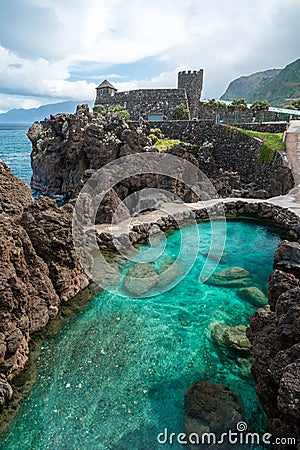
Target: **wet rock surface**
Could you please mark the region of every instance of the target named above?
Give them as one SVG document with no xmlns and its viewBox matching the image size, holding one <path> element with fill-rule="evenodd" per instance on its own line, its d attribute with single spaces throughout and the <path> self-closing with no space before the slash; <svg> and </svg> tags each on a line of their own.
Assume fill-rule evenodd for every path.
<svg viewBox="0 0 300 450">
<path fill-rule="evenodd" d="M 262 307 L 266 305 L 267 303 L 267 298 L 263 292 L 258 288 L 255 286 L 251 286 L 249 287 L 241 288 L 237 291 L 237 295 L 242 299 L 252 304 L 253 306 L 258 307 Z"/>
<path fill-rule="evenodd" d="M 215 324 L 212 331 L 212 336 L 215 341 L 219 346 L 232 352 L 239 356 L 247 357 L 251 356 L 252 352 L 252 346 L 249 340 L 246 335 L 247 326 L 239 325 L 232 327 L 220 322 Z"/>
<path fill-rule="evenodd" d="M 238 267 L 233 267 L 228 269 L 223 269 L 217 272 L 210 277 L 207 283 L 212 285 L 228 287 L 237 287 L 248 286 L 251 282 L 250 272 L 242 268 Z"/>
<path fill-rule="evenodd" d="M 125 277 L 124 286 L 127 292 L 134 297 L 138 297 L 142 296 L 152 289 L 159 281 L 159 276 L 151 265 L 146 263 L 137 263 L 127 271 Z"/>
</svg>

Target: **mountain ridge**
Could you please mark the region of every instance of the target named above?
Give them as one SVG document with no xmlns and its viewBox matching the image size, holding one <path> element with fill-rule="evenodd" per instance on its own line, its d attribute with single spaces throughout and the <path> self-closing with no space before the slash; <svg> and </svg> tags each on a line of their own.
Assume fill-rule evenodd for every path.
<svg viewBox="0 0 300 450">
<path fill-rule="evenodd" d="M 244 98 L 248 103 L 252 103 L 257 100 L 266 100 L 273 106 L 285 106 L 292 100 L 296 100 L 300 98 L 300 58 L 287 65 L 282 69 L 272 69 L 265 71 L 255 73 L 248 76 L 240 77 L 232 81 L 228 86 L 225 92 L 220 98 L 222 100 L 231 100 L 239 98 Z"/>
<path fill-rule="evenodd" d="M 226 100 L 230 101 L 241 98 L 246 98 L 250 92 L 260 84 L 264 80 L 275 77 L 282 69 L 268 69 L 268 70 L 256 72 L 252 74 L 248 75 L 244 75 L 237 78 L 230 82 L 225 92 L 220 98 L 220 100 Z"/>
</svg>

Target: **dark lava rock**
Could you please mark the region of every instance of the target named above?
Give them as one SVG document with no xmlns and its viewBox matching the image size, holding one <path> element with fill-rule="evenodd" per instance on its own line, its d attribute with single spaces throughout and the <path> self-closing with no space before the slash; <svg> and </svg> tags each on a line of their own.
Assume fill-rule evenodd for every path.
<svg viewBox="0 0 300 450">
<path fill-rule="evenodd" d="M 0 375 L 0 407 L 1 407 L 7 403 L 12 398 L 13 392 L 13 391 L 5 376 L 1 374 Z"/>
<path fill-rule="evenodd" d="M 257 310 L 251 318 L 247 335 L 253 345 L 254 351 L 254 362 L 252 368 L 252 374 L 256 383 L 256 390 L 260 401 L 268 416 L 270 432 L 275 437 L 280 438 L 284 437 L 294 438 L 298 445 L 291 446 L 280 444 L 274 446 L 276 450 L 291 448 L 299 448 L 300 442 L 300 387 L 299 383 L 300 373 L 300 296 L 299 278 L 290 273 L 291 267 L 293 272 L 298 273 L 295 268 L 298 263 L 298 244 L 285 241 L 279 246 L 275 256 L 275 266 L 288 271 L 276 269 L 269 278 L 269 300 L 272 311 L 266 311 L 262 309 Z"/>
<path fill-rule="evenodd" d="M 275 253 L 274 260 L 274 268 L 286 271 L 295 274 L 298 278 L 300 275 L 300 244 L 296 242 L 282 241 L 278 247 Z"/>
<path fill-rule="evenodd" d="M 281 270 L 274 270 L 269 278 L 268 297 L 269 304 L 272 311 L 274 311 L 276 306 L 277 301 L 280 295 L 288 290 L 292 289 L 296 287 L 300 287 L 300 282 L 298 278 L 292 274 L 285 272 Z"/>
<path fill-rule="evenodd" d="M 27 185 L 15 177 L 6 165 L 0 160 L 0 191 L 2 198 L 2 210 L 0 214 L 0 228 L 1 232 L 0 247 L 0 272 L 1 276 L 0 293 L 0 406 L 10 399 L 12 392 L 10 385 L 11 380 L 23 370 L 28 359 L 29 348 L 28 344 L 31 334 L 40 330 L 52 319 L 57 315 L 61 301 L 67 301 L 87 285 L 89 280 L 78 262 L 75 252 L 72 239 L 72 206 L 58 208 L 53 200 L 42 198 L 34 203 Z"/>
</svg>

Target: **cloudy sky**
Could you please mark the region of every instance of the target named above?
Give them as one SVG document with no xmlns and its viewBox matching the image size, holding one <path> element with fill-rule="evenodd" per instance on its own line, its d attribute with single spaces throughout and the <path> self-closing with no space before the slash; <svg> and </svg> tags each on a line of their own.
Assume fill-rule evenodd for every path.
<svg viewBox="0 0 300 450">
<path fill-rule="evenodd" d="M 280 68 L 300 57 L 299 51 L 300 4 L 298 0 L 72 0 L 1 0 L 0 7 L 0 113 L 15 108 L 28 108 L 66 100 L 92 100 L 95 95 L 95 86 L 106 77 L 120 90 L 155 87 L 176 87 L 178 70 L 204 68 L 205 73 L 204 98 L 218 98 L 224 91 L 231 80 L 239 76 L 270 68 Z"/>
</svg>

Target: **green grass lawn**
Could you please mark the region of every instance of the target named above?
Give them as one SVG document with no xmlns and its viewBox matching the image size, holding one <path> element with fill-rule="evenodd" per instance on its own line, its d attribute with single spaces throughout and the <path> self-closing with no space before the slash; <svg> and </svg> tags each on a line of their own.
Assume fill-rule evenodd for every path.
<svg viewBox="0 0 300 450">
<path fill-rule="evenodd" d="M 237 128 L 242 136 L 246 136 L 253 137 L 261 139 L 263 143 L 260 150 L 259 160 L 262 164 L 266 165 L 267 164 L 271 164 L 274 158 L 276 151 L 286 151 L 285 143 L 283 141 L 283 133 L 271 133 L 254 131 Z"/>
</svg>

